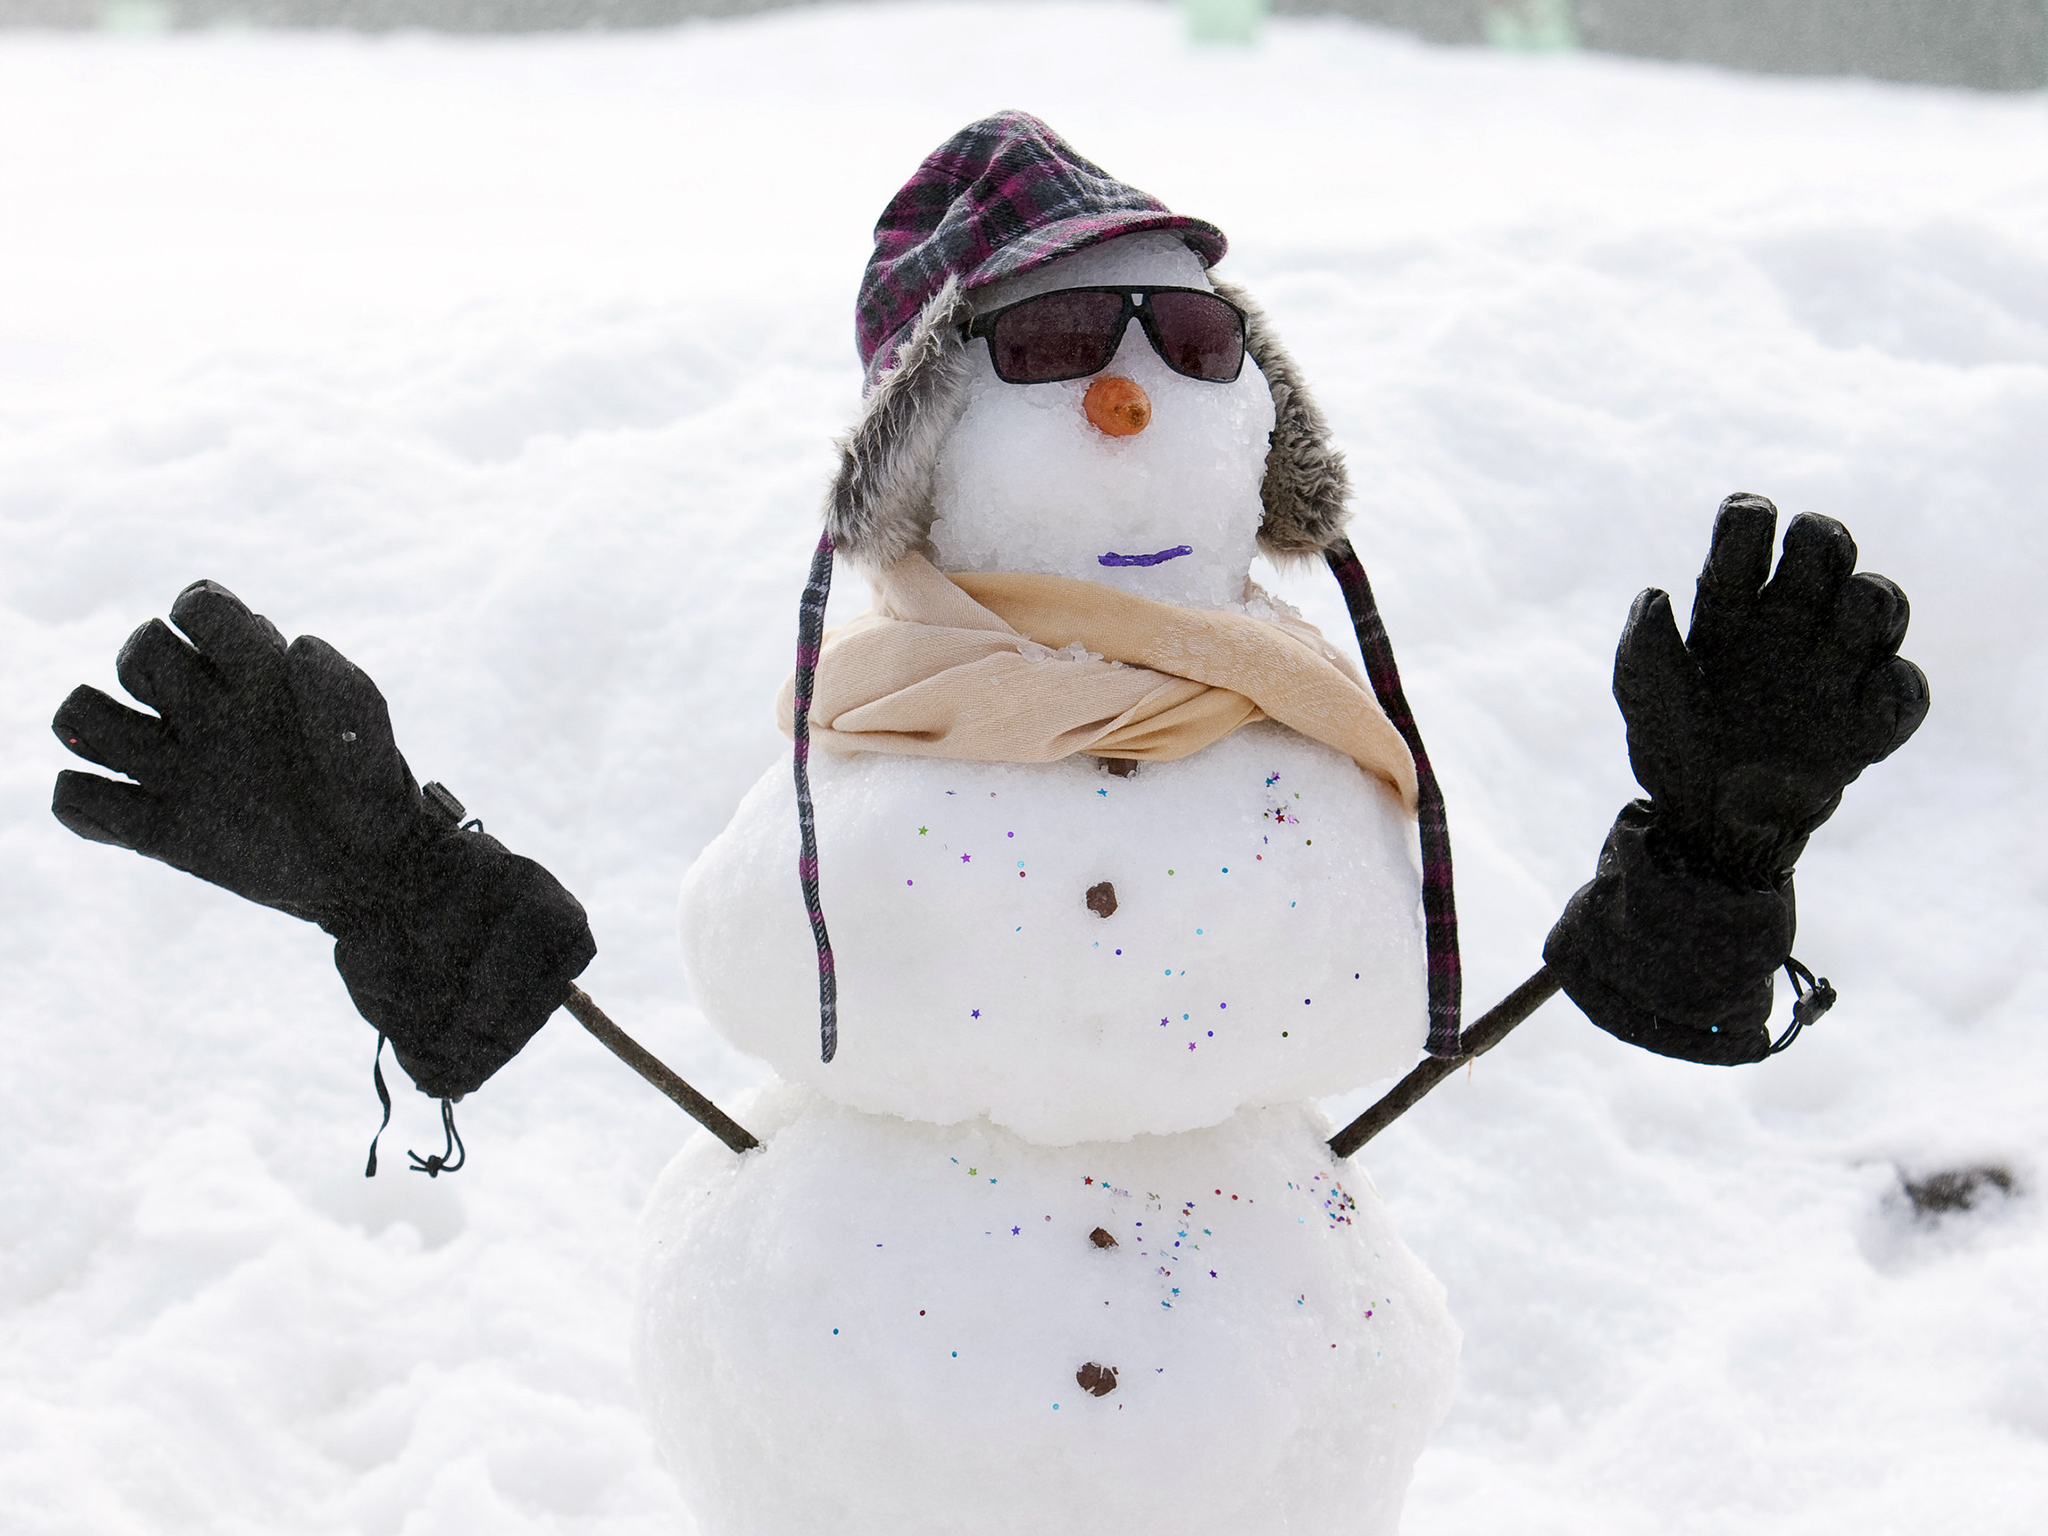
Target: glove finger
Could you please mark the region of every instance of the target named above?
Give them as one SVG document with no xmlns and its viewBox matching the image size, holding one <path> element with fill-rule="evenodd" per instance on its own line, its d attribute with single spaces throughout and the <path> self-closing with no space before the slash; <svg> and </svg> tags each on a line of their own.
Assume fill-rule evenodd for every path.
<svg viewBox="0 0 2048 1536">
<path fill-rule="evenodd" d="M 1925 675 L 1917 665 L 1896 655 L 1875 672 L 1864 688 L 1864 699 L 1874 711 L 1886 711 L 1892 723 L 1889 735 L 1880 733 L 1877 739 L 1881 744 L 1869 761 L 1873 763 L 1881 761 L 1906 743 L 1922 724 L 1931 706 L 1931 690 Z"/>
<path fill-rule="evenodd" d="M 1698 671 L 1678 634 L 1669 597 L 1662 589 L 1646 589 L 1634 600 L 1617 649 L 1613 689 L 1626 714 L 1632 706 L 1670 700 L 1690 687 Z"/>
<path fill-rule="evenodd" d="M 154 777 L 166 744 L 162 720 L 129 708 L 95 688 L 81 685 L 71 693 L 53 716 L 52 727 L 61 742 L 75 755 L 143 781 Z"/>
<path fill-rule="evenodd" d="M 1676 759 L 1685 751 L 1682 722 L 1698 685 L 1698 670 L 1678 634 L 1668 594 L 1658 589 L 1647 589 L 1636 598 L 1617 648 L 1613 690 L 1627 725 L 1631 762 L 1639 782 L 1654 797 L 1671 792 Z"/>
<path fill-rule="evenodd" d="M 153 619 L 133 632 L 116 659 L 116 676 L 126 692 L 167 718 L 218 692 L 218 682 L 199 653 L 160 619 Z"/>
<path fill-rule="evenodd" d="M 218 668 L 231 685 L 241 683 L 255 674 L 281 665 L 286 652 L 286 640 L 268 619 L 252 613 L 232 592 L 215 582 L 203 580 L 186 587 L 171 607 L 170 618 L 193 642 L 201 654 Z"/>
<path fill-rule="evenodd" d="M 1734 628 L 1751 612 L 1768 577 L 1777 517 L 1776 507 L 1764 497 L 1739 492 L 1724 499 L 1717 513 L 1708 556 L 1698 581 L 1687 642 L 1696 652 L 1721 650 Z"/>
<path fill-rule="evenodd" d="M 1762 596 L 1766 608 L 1804 610 L 1819 616 L 1832 608 L 1855 566 L 1856 546 L 1846 527 L 1834 519 L 1803 512 L 1788 526 L 1777 571 Z"/>
<path fill-rule="evenodd" d="M 408 814 L 418 806 L 418 788 L 396 746 L 386 702 L 371 678 L 327 643 L 313 636 L 301 636 L 288 649 L 291 683 L 314 757 L 336 791 L 336 812 L 380 823 L 398 811 Z"/>
<path fill-rule="evenodd" d="M 1858 572 L 1844 583 L 1837 613 L 1836 630 L 1838 643 L 1848 655 L 1873 660 L 1894 655 L 1904 638 L 1910 618 L 1910 605 L 1903 591 L 1885 577 L 1869 572 Z"/>
<path fill-rule="evenodd" d="M 52 802 L 52 812 L 63 825 L 81 837 L 156 856 L 160 810 L 158 802 L 140 788 L 88 773 L 66 770 L 58 774 Z"/>
</svg>

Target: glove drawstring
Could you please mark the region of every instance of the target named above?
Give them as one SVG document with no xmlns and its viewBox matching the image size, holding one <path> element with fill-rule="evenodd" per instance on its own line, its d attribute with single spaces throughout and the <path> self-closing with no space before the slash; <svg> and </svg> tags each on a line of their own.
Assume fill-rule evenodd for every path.
<svg viewBox="0 0 2048 1536">
<path fill-rule="evenodd" d="M 408 1154 L 412 1161 L 413 1170 L 427 1173 L 430 1178 L 438 1177 L 441 1172 L 454 1172 L 462 1167 L 466 1159 L 466 1151 L 456 1130 L 452 1110 L 452 1100 L 444 1097 L 441 1101 L 441 1112 L 446 1144 L 443 1152 L 423 1159 L 415 1152 L 409 1150 Z"/>
<path fill-rule="evenodd" d="M 382 1106 L 382 1120 L 370 1147 L 365 1172 L 366 1179 L 375 1177 L 378 1169 L 377 1146 L 384 1129 L 388 1128 L 392 1110 L 392 1100 L 381 1070 L 381 1056 L 386 1038 L 380 1031 L 373 1061 L 373 1082 Z"/>
<path fill-rule="evenodd" d="M 1785 1031 L 1770 1048 L 1770 1054 L 1776 1054 L 1786 1049 L 1798 1036 L 1804 1028 L 1818 1021 L 1838 1001 L 1838 994 L 1826 977 L 1816 979 L 1813 972 L 1795 959 L 1789 957 L 1784 968 L 1792 983 L 1795 997 L 1792 1019 Z"/>
<path fill-rule="evenodd" d="M 444 1152 L 424 1158 L 409 1149 L 413 1170 L 427 1173 L 431 1179 L 442 1173 L 458 1171 L 466 1162 L 466 1150 L 456 1129 L 452 1111 L 452 1100 L 444 1097 L 440 1102 L 445 1141 Z M 376 1052 L 373 1058 L 373 1083 L 382 1107 L 382 1120 L 370 1147 L 365 1172 L 365 1178 L 375 1177 L 378 1170 L 377 1146 L 383 1132 L 388 1127 L 392 1111 L 392 1099 L 381 1069 L 381 1057 L 387 1037 L 380 1032 Z"/>
</svg>

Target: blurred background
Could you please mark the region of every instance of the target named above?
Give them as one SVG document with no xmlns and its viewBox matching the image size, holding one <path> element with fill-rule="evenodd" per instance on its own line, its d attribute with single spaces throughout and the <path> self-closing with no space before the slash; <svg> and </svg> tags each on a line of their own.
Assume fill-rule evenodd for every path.
<svg viewBox="0 0 2048 1536">
<path fill-rule="evenodd" d="M 1271 0 L 1271 11 L 1291 15 L 1339 15 L 1400 29 L 1431 41 L 1536 49 L 1571 48 L 1791 74 L 1844 74 L 1995 89 L 2034 89 L 2048 82 L 2048 4 L 2041 0 Z M 419 30 L 465 33 L 664 27 L 692 19 L 787 8 L 810 0 L 0 0 L 0 26 L 143 32 L 230 27 Z M 1186 0 L 1192 27 L 1222 37 L 1254 27 L 1265 0 Z"/>
</svg>

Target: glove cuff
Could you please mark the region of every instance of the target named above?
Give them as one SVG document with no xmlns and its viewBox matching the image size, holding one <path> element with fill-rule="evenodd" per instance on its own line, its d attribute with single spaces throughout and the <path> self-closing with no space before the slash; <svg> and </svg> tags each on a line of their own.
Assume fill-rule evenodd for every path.
<svg viewBox="0 0 2048 1536">
<path fill-rule="evenodd" d="M 1790 954 L 1796 918 L 1791 877 L 1770 890 L 1745 890 L 1690 867 L 1672 843 L 1660 837 L 1657 812 L 1638 800 L 1622 810 L 1605 842 L 1594 879 L 1574 895 L 1545 943 L 1544 961 L 1558 976 L 1565 992 L 1595 1024 L 1617 1037 L 1658 1054 L 1709 1064 L 1733 1065 L 1757 1061 L 1769 1054 L 1773 978 Z"/>
<path fill-rule="evenodd" d="M 336 928 L 335 963 L 359 1012 L 390 1040 L 400 1064 L 423 1093 L 457 1099 L 474 1090 L 521 1049 L 564 999 L 596 951 L 582 905 L 541 865 L 511 853 L 486 833 L 448 830 L 433 837 L 406 866 L 374 911 L 358 909 Z"/>
</svg>

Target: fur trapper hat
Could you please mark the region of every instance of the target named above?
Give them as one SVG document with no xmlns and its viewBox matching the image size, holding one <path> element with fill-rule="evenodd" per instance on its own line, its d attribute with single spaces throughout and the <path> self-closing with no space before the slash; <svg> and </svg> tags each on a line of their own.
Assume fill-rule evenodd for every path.
<svg viewBox="0 0 2048 1536">
<path fill-rule="evenodd" d="M 1173 213 L 1151 196 L 1110 177 L 1034 116 L 1010 110 L 971 125 L 930 155 L 883 213 L 856 307 L 857 346 L 868 372 L 861 418 L 840 441 L 841 461 L 826 507 L 826 528 L 838 552 L 877 567 L 927 547 L 938 446 L 964 406 L 964 334 L 976 291 L 1091 245 L 1142 230 L 1177 233 L 1208 267 L 1228 249 L 1220 229 Z M 1335 547 L 1347 516 L 1348 481 L 1342 457 L 1330 444 L 1328 426 L 1264 315 L 1240 288 L 1214 279 L 1216 290 L 1248 315 L 1247 349 L 1270 386 L 1277 414 L 1262 489 L 1261 549 L 1273 558 L 1317 556 Z"/>
</svg>

